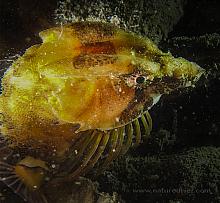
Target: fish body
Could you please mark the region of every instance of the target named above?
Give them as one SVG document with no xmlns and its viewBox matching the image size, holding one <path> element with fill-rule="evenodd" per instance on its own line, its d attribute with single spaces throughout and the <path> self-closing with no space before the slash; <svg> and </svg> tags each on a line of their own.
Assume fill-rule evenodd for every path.
<svg viewBox="0 0 220 203">
<path fill-rule="evenodd" d="M 0 97 L 0 112 L 3 116 L 1 128 L 1 134 L 7 141 L 9 149 L 23 152 L 23 158 L 16 164 L 30 171 L 36 169 L 36 164 L 40 171 L 52 171 L 63 179 L 73 179 L 87 172 L 99 160 L 104 153 L 110 155 L 103 161 L 103 167 L 121 153 L 125 153 L 132 144 L 133 136 L 136 137 L 136 144 L 140 142 L 142 133 L 149 136 L 152 126 L 151 119 L 148 111 L 159 99 L 161 95 L 168 94 L 177 89 L 194 85 L 204 71 L 196 64 L 181 58 L 175 58 L 169 53 L 163 53 L 151 40 L 120 29 L 110 24 L 101 22 L 78 22 L 58 27 L 54 27 L 39 33 L 43 43 L 31 47 L 8 69 L 2 80 L 3 91 Z M 42 176 L 33 175 L 40 188 Z M 62 165 L 59 169 L 51 167 L 51 163 Z M 25 186 L 31 185 L 23 178 Z"/>
</svg>

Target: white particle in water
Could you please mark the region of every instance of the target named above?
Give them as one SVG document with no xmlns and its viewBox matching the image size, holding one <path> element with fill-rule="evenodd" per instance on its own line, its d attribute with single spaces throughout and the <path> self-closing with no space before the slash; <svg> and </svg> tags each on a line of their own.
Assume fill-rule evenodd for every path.
<svg viewBox="0 0 220 203">
<path fill-rule="evenodd" d="M 51 167 L 54 168 L 57 166 L 54 164 L 52 164 Z"/>
</svg>

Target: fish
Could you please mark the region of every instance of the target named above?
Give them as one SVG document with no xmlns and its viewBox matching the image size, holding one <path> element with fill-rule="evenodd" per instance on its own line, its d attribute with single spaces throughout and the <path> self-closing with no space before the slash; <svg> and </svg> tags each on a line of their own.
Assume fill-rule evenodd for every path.
<svg viewBox="0 0 220 203">
<path fill-rule="evenodd" d="M 43 194 L 42 187 L 52 182 L 56 183 L 60 181 L 74 181 L 80 176 L 85 175 L 97 165 L 100 171 L 104 171 L 113 160 L 127 152 L 130 147 L 139 145 L 143 139 L 149 139 L 152 128 L 152 121 L 149 111 L 159 100 L 161 96 L 186 87 L 194 87 L 196 83 L 204 73 L 203 69 L 197 64 L 180 57 L 176 58 L 170 53 L 164 53 L 148 38 L 123 30 L 110 23 L 90 21 L 81 21 L 47 29 L 39 32 L 42 42 L 31 47 L 8 68 L 2 79 L 2 93 L 0 97 L 0 112 L 1 118 L 0 135 L 2 142 L 0 150 L 0 180 L 13 190 L 25 200 L 29 202 L 47 202 L 46 198 Z"/>
</svg>

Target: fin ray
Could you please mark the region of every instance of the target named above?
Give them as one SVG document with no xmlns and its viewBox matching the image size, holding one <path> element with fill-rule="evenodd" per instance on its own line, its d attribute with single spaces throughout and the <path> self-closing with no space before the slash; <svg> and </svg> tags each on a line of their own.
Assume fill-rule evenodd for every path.
<svg viewBox="0 0 220 203">
<path fill-rule="evenodd" d="M 77 169 L 72 172 L 74 173 L 71 173 L 69 178 L 72 179 L 74 179 L 80 175 L 81 175 L 82 171 L 87 165 L 90 160 L 96 151 L 98 147 L 102 137 L 102 133 L 100 133 L 94 132 L 94 135 L 92 141 L 91 141 L 89 149 L 85 156 L 83 158 L 84 160 L 83 161 Z"/>
<path fill-rule="evenodd" d="M 84 173 L 88 172 L 92 167 L 93 169 L 93 166 L 97 163 L 104 151 L 108 142 L 110 136 L 110 132 L 104 133 L 103 131 L 103 134 L 102 139 L 97 150 L 96 151 L 96 152 L 92 158 L 91 158 L 90 162 L 87 166 L 83 171 L 83 173 Z"/>
<path fill-rule="evenodd" d="M 149 131 L 153 130 L 152 129 L 152 119 L 150 114 L 147 110 L 144 114 L 144 116 L 145 116 L 149 126 Z"/>
<path fill-rule="evenodd" d="M 148 138 L 150 134 L 150 128 L 148 124 L 145 116 L 143 114 L 141 117 L 141 121 L 143 125 L 144 129 L 144 133 L 142 134 L 144 134 L 143 137 Z"/>
<path fill-rule="evenodd" d="M 111 131 L 110 134 L 110 139 L 108 145 L 109 145 L 108 150 L 106 154 L 107 154 L 107 156 L 103 161 L 103 162 L 99 168 L 97 172 L 97 175 L 101 174 L 104 170 L 105 166 L 110 162 L 111 158 L 113 155 L 115 151 L 116 145 L 117 147 L 118 135 L 118 131 L 119 130 L 115 129 Z"/>
<path fill-rule="evenodd" d="M 133 129 L 132 123 L 129 123 L 129 124 L 125 126 L 126 133 L 127 137 L 127 140 L 125 144 L 122 148 L 122 151 L 120 155 L 124 155 L 129 149 L 132 143 Z"/>
<path fill-rule="evenodd" d="M 10 188 L 19 196 L 26 201 L 34 203 L 46 203 L 47 201 L 41 197 L 43 195 L 38 191 L 33 191 L 26 186 L 20 177 L 16 174 L 15 169 L 15 167 L 4 162 L 0 162 L 0 181 L 2 182 Z"/>
<path fill-rule="evenodd" d="M 135 119 L 132 124 L 134 125 L 135 135 L 136 141 L 134 145 L 135 147 L 139 145 L 141 142 L 141 131 L 139 121 L 138 119 Z"/>
<path fill-rule="evenodd" d="M 125 128 L 124 126 L 119 128 L 118 127 L 117 132 L 114 128 L 112 135 L 111 134 L 112 138 L 110 141 L 110 149 L 109 153 L 108 153 L 106 158 L 99 168 L 97 172 L 97 175 L 100 175 L 112 162 L 120 153 L 122 149 L 124 138 L 124 132 Z"/>
</svg>

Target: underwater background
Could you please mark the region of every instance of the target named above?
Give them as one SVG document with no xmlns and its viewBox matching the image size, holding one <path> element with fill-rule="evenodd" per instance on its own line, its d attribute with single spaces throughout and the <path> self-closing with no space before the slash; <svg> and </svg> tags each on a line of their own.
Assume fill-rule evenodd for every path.
<svg viewBox="0 0 220 203">
<path fill-rule="evenodd" d="M 218 0 L 170 0 L 166 1 L 160 0 L 141 0 L 137 1 L 127 0 L 105 0 L 100 1 L 84 0 L 79 1 L 73 0 L 56 1 L 52 0 L 29 0 L 0 0 L 0 72 L 1 76 L 14 60 L 33 44 L 40 43 L 38 32 L 47 28 L 73 21 L 85 19 L 103 20 L 114 23 L 123 28 L 151 38 L 164 51 L 169 51 L 175 56 L 180 56 L 195 62 L 207 71 L 206 77 L 202 78 L 195 88 L 176 92 L 171 95 L 163 96 L 159 103 L 150 110 L 153 121 L 153 130 L 150 140 L 142 143 L 139 147 L 131 149 L 126 155 L 116 160 L 109 169 L 96 179 L 91 172 L 88 177 L 91 181 L 84 179 L 79 183 L 68 184 L 48 189 L 49 202 L 83 202 L 87 203 L 100 202 L 150 202 L 220 202 L 220 104 L 220 4 Z M 0 202 L 22 202 L 22 200 L 0 182 Z"/>
</svg>

